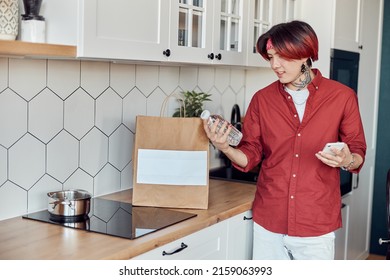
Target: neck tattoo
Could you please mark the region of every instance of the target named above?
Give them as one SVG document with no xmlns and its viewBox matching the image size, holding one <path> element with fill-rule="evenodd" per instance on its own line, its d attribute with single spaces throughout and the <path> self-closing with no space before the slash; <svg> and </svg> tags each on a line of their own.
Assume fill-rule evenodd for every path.
<svg viewBox="0 0 390 280">
<path fill-rule="evenodd" d="M 300 90 L 306 87 L 311 81 L 312 80 L 310 74 L 310 69 L 309 67 L 305 67 L 305 71 L 301 74 L 298 77 L 295 81 L 291 82 L 292 85 L 298 89 L 296 90 Z"/>
</svg>

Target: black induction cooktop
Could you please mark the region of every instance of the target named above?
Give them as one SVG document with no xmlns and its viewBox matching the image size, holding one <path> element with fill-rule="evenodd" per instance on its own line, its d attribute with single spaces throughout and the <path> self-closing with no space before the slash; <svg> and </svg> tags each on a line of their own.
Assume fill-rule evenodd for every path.
<svg viewBox="0 0 390 280">
<path fill-rule="evenodd" d="M 134 206 L 133 204 L 98 198 L 91 198 L 91 210 L 88 216 L 59 218 L 50 214 L 47 209 L 37 212 L 24 215 L 23 218 L 44 222 L 66 227 L 93 232 L 129 239 L 134 239 L 188 219 L 197 216 L 196 214 L 162 208 Z"/>
</svg>

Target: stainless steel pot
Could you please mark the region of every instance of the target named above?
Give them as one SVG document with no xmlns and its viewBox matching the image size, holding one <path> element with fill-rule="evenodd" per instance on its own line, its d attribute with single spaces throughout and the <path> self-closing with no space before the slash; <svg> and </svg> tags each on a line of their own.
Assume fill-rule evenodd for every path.
<svg viewBox="0 0 390 280">
<path fill-rule="evenodd" d="M 48 210 L 50 214 L 60 216 L 66 217 L 85 216 L 89 214 L 90 210 L 90 206 L 91 194 L 86 191 L 82 190 L 63 190 L 65 191 L 50 192 L 47 194 L 48 198 Z"/>
</svg>

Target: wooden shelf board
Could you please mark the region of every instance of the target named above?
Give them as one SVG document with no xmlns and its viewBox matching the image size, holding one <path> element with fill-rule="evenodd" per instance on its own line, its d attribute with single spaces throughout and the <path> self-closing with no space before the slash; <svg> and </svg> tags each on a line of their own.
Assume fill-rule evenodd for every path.
<svg viewBox="0 0 390 280">
<path fill-rule="evenodd" d="M 0 55 L 5 56 L 10 56 L 33 57 L 42 57 L 51 58 L 55 57 L 62 58 L 76 58 L 77 54 L 77 50 L 76 46 L 64 45 L 49 44 L 41 43 L 35 43 L 19 41 L 14 41 L 0 40 Z"/>
</svg>

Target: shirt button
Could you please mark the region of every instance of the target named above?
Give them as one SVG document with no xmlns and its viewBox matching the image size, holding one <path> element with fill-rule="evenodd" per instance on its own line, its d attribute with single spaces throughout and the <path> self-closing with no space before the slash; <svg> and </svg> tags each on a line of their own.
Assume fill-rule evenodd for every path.
<svg viewBox="0 0 390 280">
<path fill-rule="evenodd" d="M 289 99 L 291 99 L 291 96 L 286 97 Z"/>
<path fill-rule="evenodd" d="M 296 135 L 300 137 L 302 135 L 299 133 Z"/>
<path fill-rule="evenodd" d="M 289 197 L 292 199 L 294 199 L 294 196 L 292 195 Z"/>
<path fill-rule="evenodd" d="M 296 174 L 291 175 L 295 178 L 296 176 Z"/>
<path fill-rule="evenodd" d="M 294 117 L 296 118 L 297 116 L 295 113 Z"/>
<path fill-rule="evenodd" d="M 298 153 L 297 155 L 296 153 L 295 157 L 299 157 Z"/>
</svg>

